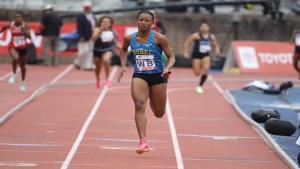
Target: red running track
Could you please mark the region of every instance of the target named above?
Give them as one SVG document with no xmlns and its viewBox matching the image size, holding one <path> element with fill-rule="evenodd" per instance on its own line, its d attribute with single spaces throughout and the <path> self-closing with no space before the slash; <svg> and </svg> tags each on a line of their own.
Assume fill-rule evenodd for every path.
<svg viewBox="0 0 300 169">
<path fill-rule="evenodd" d="M 241 87 L 247 82 L 238 82 L 218 81 L 220 79 L 235 79 L 242 77 L 239 75 L 211 74 L 212 78 L 218 83 L 207 82 L 204 87 L 205 93 L 200 95 L 195 92 L 196 82 L 184 82 L 183 78 L 197 80 L 192 74 L 191 69 L 173 69 L 172 76 L 168 85 L 168 89 L 170 108 L 162 119 L 156 119 L 147 106 L 148 125 L 147 130 L 147 140 L 152 149 L 150 152 L 140 155 L 135 154 L 135 149 L 138 145 L 138 137 L 134 121 L 134 110 L 130 95 L 130 81 L 132 69 L 129 69 L 124 77 L 124 82 L 98 91 L 93 84 L 59 87 L 49 89 L 3 124 L 0 129 L 0 168 L 18 168 L 29 166 L 28 168 L 72 168 L 76 169 L 113 168 L 127 169 L 140 168 L 176 168 L 197 169 L 201 168 L 210 169 L 220 168 L 224 169 L 239 168 L 263 168 L 278 169 L 286 168 L 286 164 L 263 140 L 235 111 L 222 95 L 215 85 L 224 89 Z M 71 69 L 55 83 L 77 81 L 94 81 L 93 73 Z M 17 96 L 24 95 L 16 90 L 14 86 L 3 84 L 7 81 L 1 81 L 1 91 L 10 90 L 6 95 L 13 94 Z M 31 74 L 38 73 L 47 68 L 38 67 L 28 73 L 28 82 Z M 5 104 L 6 100 L 13 101 L 15 99 L 7 99 L 0 97 L 0 105 Z M 50 69 L 59 72 L 63 71 L 65 67 Z M 38 83 L 36 78 L 31 78 L 32 83 Z M 112 79 L 116 81 L 118 70 Z M 50 83 L 47 81 L 41 83 Z"/>
</svg>

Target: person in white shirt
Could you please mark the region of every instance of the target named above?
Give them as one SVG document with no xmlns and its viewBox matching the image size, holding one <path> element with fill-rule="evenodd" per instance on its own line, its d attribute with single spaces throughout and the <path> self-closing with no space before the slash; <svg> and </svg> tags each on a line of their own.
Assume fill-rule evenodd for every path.
<svg viewBox="0 0 300 169">
<path fill-rule="evenodd" d="M 85 3 L 84 4 L 84 13 L 78 15 L 77 20 L 77 32 L 79 36 L 78 43 L 78 54 L 75 60 L 74 59 L 74 64 L 77 69 L 79 69 L 83 66 L 85 70 L 92 70 L 93 58 L 93 42 L 91 39 L 93 31 L 93 30 L 96 26 L 96 22 L 97 22 L 95 17 L 91 11 L 91 3 L 87 2 Z"/>
</svg>

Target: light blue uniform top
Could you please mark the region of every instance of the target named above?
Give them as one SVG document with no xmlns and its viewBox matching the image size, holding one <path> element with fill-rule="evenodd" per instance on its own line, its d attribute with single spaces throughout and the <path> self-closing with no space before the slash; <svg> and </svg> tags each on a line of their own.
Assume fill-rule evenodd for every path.
<svg viewBox="0 0 300 169">
<path fill-rule="evenodd" d="M 130 45 L 133 55 L 135 61 L 134 68 L 134 73 L 151 74 L 158 73 L 162 73 L 164 69 L 164 64 L 162 56 L 162 51 L 161 47 L 160 47 L 155 44 L 154 38 L 155 32 L 151 30 L 150 35 L 146 43 L 141 44 L 137 42 L 136 41 L 135 39 L 137 35 L 137 32 L 133 34 L 133 35 L 130 41 Z"/>
</svg>

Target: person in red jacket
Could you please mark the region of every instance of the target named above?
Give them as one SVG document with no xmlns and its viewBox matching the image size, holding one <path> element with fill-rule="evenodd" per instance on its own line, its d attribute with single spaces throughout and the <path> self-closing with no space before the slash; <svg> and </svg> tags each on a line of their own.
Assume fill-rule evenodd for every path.
<svg viewBox="0 0 300 169">
<path fill-rule="evenodd" d="M 9 53 L 12 58 L 12 63 L 13 73 L 9 79 L 9 83 L 14 83 L 15 79 L 17 75 L 16 72 L 18 62 L 19 63 L 21 70 L 22 77 L 21 82 L 20 88 L 21 92 L 26 90 L 25 79 L 26 72 L 27 52 L 28 44 L 26 41 L 30 36 L 30 29 L 27 23 L 23 21 L 23 14 L 20 12 L 15 12 L 14 15 L 14 19 L 11 23 L 4 26 L 0 31 L 0 33 L 1 33 L 7 29 L 9 29 L 12 37 L 9 46 Z"/>
<path fill-rule="evenodd" d="M 165 29 L 162 24 L 157 18 L 156 12 L 154 10 L 150 10 L 151 14 L 152 12 L 155 18 L 153 22 L 153 26 L 152 24 L 151 29 L 162 34 L 165 34 L 166 33 Z"/>
</svg>

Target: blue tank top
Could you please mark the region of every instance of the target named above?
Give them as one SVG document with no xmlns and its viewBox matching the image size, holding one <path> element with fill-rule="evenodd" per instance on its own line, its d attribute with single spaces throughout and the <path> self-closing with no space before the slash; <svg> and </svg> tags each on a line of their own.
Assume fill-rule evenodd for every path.
<svg viewBox="0 0 300 169">
<path fill-rule="evenodd" d="M 150 30 L 150 35 L 147 41 L 148 42 L 146 42 L 142 44 L 138 43 L 135 39 L 137 35 L 137 32 L 133 34 L 131 39 L 130 42 L 131 51 L 132 51 L 135 62 L 134 67 L 134 73 L 151 74 L 158 73 L 162 73 L 164 69 L 164 63 L 162 57 L 162 51 L 161 47 L 157 46 L 154 41 L 154 39 L 155 31 Z"/>
<path fill-rule="evenodd" d="M 208 38 L 204 38 L 201 34 L 200 32 L 199 34 L 200 38 L 199 40 L 195 40 L 194 45 L 194 47 L 193 52 L 196 53 L 209 53 L 211 50 L 211 42 L 212 44 L 211 38 L 209 33 L 209 37 Z"/>
</svg>

